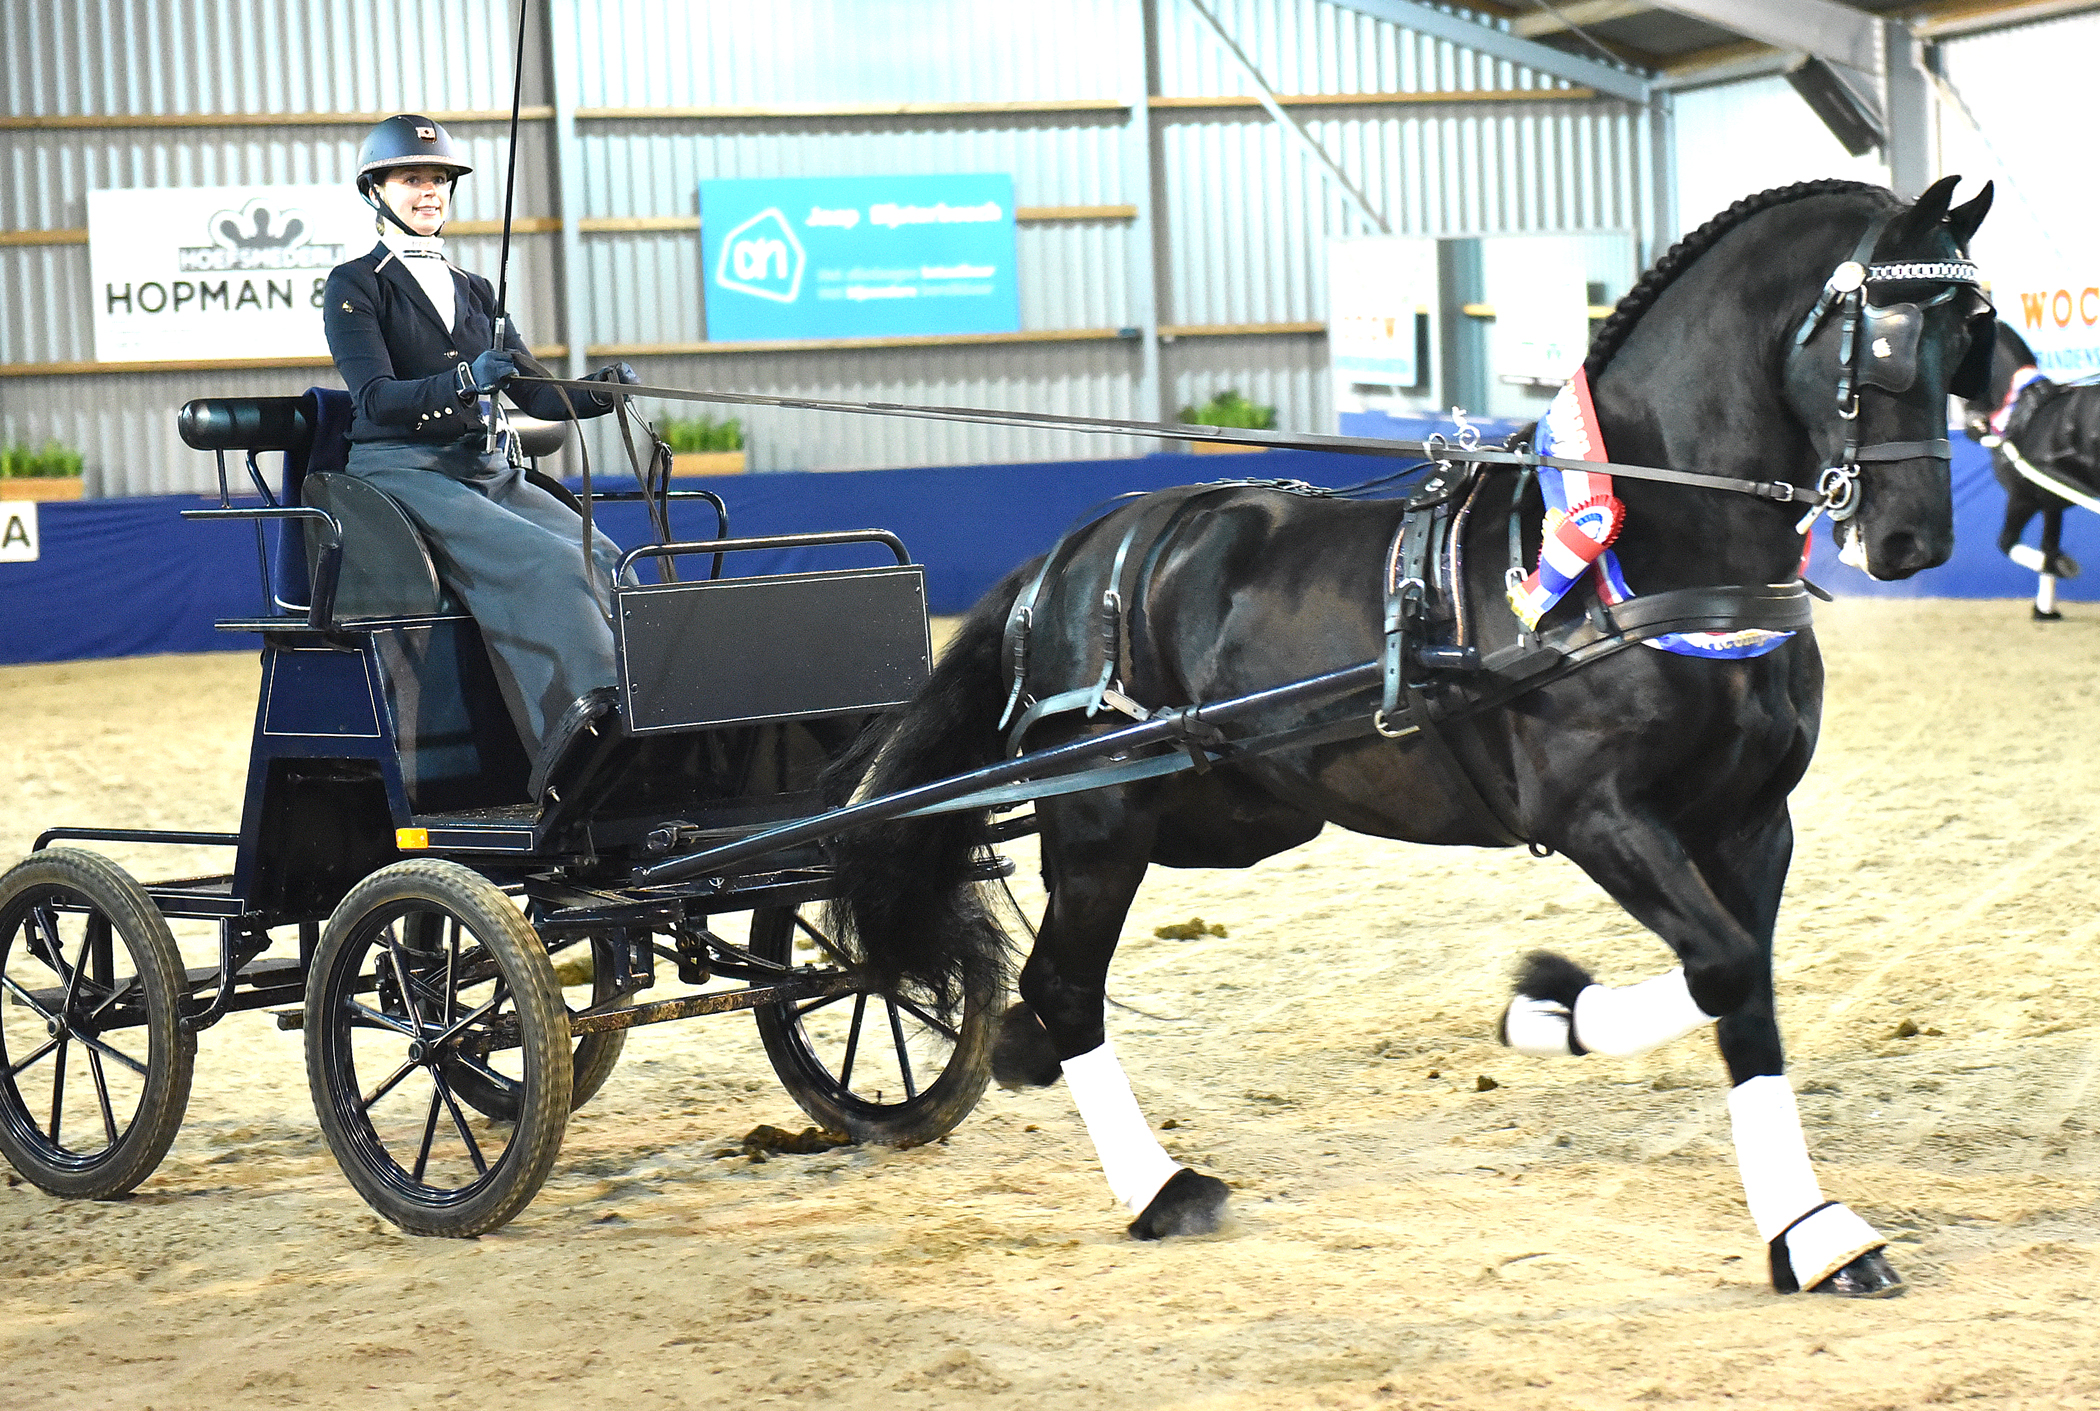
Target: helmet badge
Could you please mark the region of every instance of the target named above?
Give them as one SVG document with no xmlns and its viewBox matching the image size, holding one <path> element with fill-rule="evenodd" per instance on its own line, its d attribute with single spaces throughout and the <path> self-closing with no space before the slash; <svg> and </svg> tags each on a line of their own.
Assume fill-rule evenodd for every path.
<svg viewBox="0 0 2100 1411">
<path fill-rule="evenodd" d="M 437 135 L 434 127 L 418 126 L 415 130 L 418 138 L 425 141 L 435 141 Z"/>
</svg>

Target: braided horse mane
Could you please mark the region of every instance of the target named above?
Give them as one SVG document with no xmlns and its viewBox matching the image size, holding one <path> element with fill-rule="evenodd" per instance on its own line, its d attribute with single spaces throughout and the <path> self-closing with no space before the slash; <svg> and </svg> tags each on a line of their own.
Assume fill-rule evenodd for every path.
<svg viewBox="0 0 2100 1411">
<path fill-rule="evenodd" d="M 1640 319 L 1664 290 L 1714 244 L 1742 223 L 1768 209 L 1819 196 L 1857 192 L 1877 192 L 1884 188 L 1846 179 L 1824 178 L 1773 188 L 1740 199 L 1674 244 L 1618 302 L 1593 338 L 1582 368 L 1594 384 Z"/>
</svg>

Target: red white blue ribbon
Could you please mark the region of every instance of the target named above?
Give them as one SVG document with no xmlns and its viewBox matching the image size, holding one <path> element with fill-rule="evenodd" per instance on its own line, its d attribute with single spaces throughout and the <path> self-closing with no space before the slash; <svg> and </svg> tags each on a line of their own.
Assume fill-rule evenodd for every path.
<svg viewBox="0 0 2100 1411">
<path fill-rule="evenodd" d="M 1624 506 L 1612 493 L 1612 478 L 1605 473 L 1541 466 L 1538 473 L 1546 509 L 1541 561 L 1532 574 L 1508 592 L 1513 612 L 1529 629 L 1577 583 L 1585 570 L 1593 572 L 1599 601 L 1612 607 L 1635 597 L 1610 546 L 1623 524 Z M 1537 449 L 1554 458 L 1600 462 L 1608 461 L 1585 370 L 1579 369 L 1561 389 L 1538 425 Z M 1744 629 L 1739 631 L 1670 633 L 1645 640 L 1645 646 L 1677 654 L 1717 659 L 1743 659 L 1767 654 L 1794 634 L 1766 629 Z"/>
</svg>

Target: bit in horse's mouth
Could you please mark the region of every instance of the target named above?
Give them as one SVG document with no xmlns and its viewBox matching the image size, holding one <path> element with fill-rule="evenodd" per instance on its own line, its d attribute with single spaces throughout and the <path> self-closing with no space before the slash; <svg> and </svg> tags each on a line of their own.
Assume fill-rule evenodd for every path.
<svg viewBox="0 0 2100 1411">
<path fill-rule="evenodd" d="M 1868 561 L 1865 538 L 1854 522 L 1848 522 L 1840 528 L 1840 562 L 1856 568 L 1872 576 Z"/>
</svg>

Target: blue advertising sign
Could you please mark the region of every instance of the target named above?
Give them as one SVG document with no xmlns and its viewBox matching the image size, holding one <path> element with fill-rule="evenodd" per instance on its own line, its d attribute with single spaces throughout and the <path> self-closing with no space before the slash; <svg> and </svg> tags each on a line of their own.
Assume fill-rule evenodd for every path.
<svg viewBox="0 0 2100 1411">
<path fill-rule="evenodd" d="M 1015 331 L 1019 328 L 1012 180 L 1007 174 L 707 180 L 700 183 L 707 336 L 712 341 L 824 339 Z"/>
</svg>

